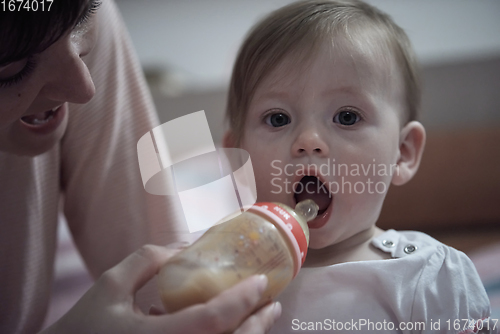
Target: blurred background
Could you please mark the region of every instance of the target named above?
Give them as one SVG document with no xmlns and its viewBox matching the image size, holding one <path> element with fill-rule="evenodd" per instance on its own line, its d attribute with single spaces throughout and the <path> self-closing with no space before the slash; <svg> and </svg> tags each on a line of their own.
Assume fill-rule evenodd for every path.
<svg viewBox="0 0 500 334">
<path fill-rule="evenodd" d="M 389 14 L 408 34 L 414 46 L 422 68 L 424 89 L 421 120 L 428 132 L 428 139 L 421 167 L 416 177 L 404 187 L 391 187 L 378 225 L 383 228 L 420 230 L 468 254 L 476 265 L 492 302 L 496 318 L 500 316 L 500 21 L 500 0 L 427 0 L 411 1 L 389 0 L 370 0 L 369 2 Z M 224 117 L 227 88 L 233 63 L 239 46 L 249 28 L 266 13 L 293 1 L 285 0 L 149 0 L 144 1 L 116 0 L 120 9 L 148 81 L 162 123 L 199 110 L 205 110 L 214 140 L 219 145 L 225 128 Z M 70 239 L 66 229 L 60 228 L 60 251 L 55 269 L 58 280 L 55 286 L 53 304 L 48 316 L 48 324 L 88 288 L 89 281 L 83 271 L 77 255 L 71 251 Z M 81 284 L 77 287 L 65 283 L 70 276 Z"/>
</svg>

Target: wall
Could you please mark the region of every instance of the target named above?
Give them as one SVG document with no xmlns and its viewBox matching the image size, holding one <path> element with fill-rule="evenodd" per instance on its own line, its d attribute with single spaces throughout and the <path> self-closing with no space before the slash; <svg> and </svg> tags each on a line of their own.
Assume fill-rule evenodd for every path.
<svg viewBox="0 0 500 334">
<path fill-rule="evenodd" d="M 149 69 L 158 69 L 169 72 L 185 89 L 209 90 L 224 87 L 227 83 L 235 55 L 242 40 L 249 28 L 265 14 L 292 1 L 288 0 L 151 0 L 145 1 L 119 0 L 118 4 L 121 10 L 142 64 Z M 500 55 L 500 19 L 500 1 L 494 0 L 438 0 L 401 1 L 397 0 L 370 0 L 369 2 L 390 14 L 399 25 L 407 32 L 413 43 L 418 56 L 424 65 L 488 57 L 494 55 Z"/>
</svg>

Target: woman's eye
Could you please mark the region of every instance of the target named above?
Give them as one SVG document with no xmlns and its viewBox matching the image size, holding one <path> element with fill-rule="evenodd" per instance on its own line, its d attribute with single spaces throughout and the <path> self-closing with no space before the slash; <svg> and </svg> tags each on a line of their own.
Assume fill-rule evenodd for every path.
<svg viewBox="0 0 500 334">
<path fill-rule="evenodd" d="M 266 123 L 274 127 L 281 127 L 290 123 L 290 119 L 286 114 L 280 113 L 276 113 L 266 117 Z"/>
<path fill-rule="evenodd" d="M 9 79 L 13 77 L 22 71 L 25 67 L 28 61 L 27 57 L 25 59 L 18 61 L 16 61 L 5 66 L 0 67 L 0 80 L 5 80 Z"/>
<path fill-rule="evenodd" d="M 102 0 L 92 0 L 89 4 L 89 6 L 87 10 L 79 20 L 76 25 L 77 27 L 83 24 L 88 22 L 92 17 L 94 15 L 95 15 L 102 4 Z"/>
<path fill-rule="evenodd" d="M 340 124 L 345 126 L 349 126 L 353 125 L 359 121 L 360 119 L 359 115 L 354 112 L 350 111 L 341 111 L 335 115 L 333 121 Z"/>
<path fill-rule="evenodd" d="M 29 56 L 29 57 L 19 61 L 16 61 L 0 68 L 0 88 L 8 87 L 16 84 L 21 81 L 30 74 L 35 69 L 36 65 L 35 56 Z"/>
</svg>

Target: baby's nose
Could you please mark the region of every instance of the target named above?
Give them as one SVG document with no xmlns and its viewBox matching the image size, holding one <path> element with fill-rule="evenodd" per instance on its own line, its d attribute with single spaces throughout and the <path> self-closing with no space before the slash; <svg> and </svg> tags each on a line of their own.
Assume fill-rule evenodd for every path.
<svg viewBox="0 0 500 334">
<path fill-rule="evenodd" d="M 327 156 L 329 153 L 329 149 L 327 144 L 320 135 L 317 131 L 308 130 L 301 133 L 296 139 L 292 146 L 292 154 L 295 156 L 310 155 Z"/>
</svg>

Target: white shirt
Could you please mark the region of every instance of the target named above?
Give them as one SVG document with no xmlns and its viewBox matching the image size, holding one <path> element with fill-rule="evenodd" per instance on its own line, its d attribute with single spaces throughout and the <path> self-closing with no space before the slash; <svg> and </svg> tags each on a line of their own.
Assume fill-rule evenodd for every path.
<svg viewBox="0 0 500 334">
<path fill-rule="evenodd" d="M 440 242 L 421 232 L 389 230 L 372 240 L 372 245 L 392 255 L 392 259 L 371 261 L 350 262 L 315 268 L 303 268 L 289 286 L 277 299 L 282 303 L 284 313 L 272 329 L 270 333 L 281 333 L 315 332 L 392 333 L 468 333 L 469 320 L 474 322 L 483 319 L 487 322 L 490 315 L 490 306 L 488 297 L 472 262 L 465 254 Z"/>
</svg>

